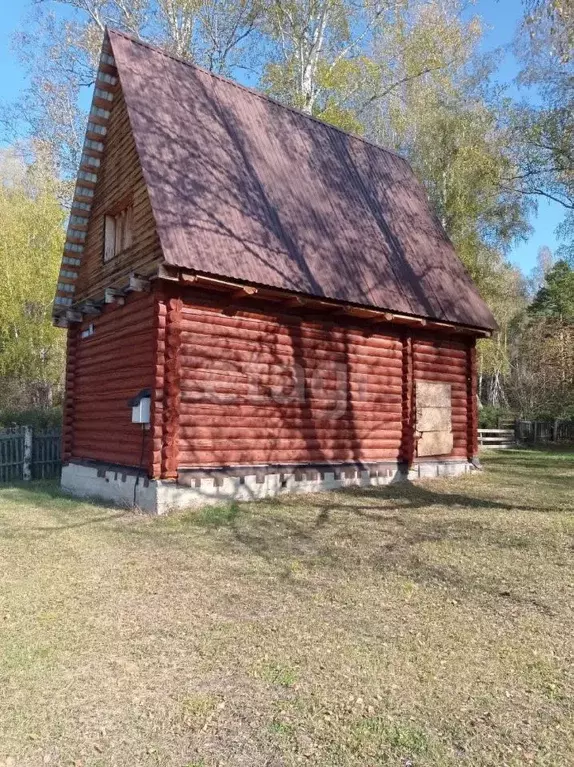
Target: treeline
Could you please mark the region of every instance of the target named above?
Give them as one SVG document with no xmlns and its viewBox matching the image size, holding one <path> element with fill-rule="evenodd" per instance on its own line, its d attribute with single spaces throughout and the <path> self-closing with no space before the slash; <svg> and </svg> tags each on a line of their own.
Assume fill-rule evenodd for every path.
<svg viewBox="0 0 574 767">
<path fill-rule="evenodd" d="M 464 0 L 81 0 L 36 3 L 16 42 L 31 83 L 17 103 L 3 106 L 0 121 L 6 138 L 28 137 L 25 159 L 3 165 L 2 177 L 3 213 L 13 222 L 3 239 L 6 260 L 18 256 L 21 272 L 10 271 L 10 291 L 20 314 L 5 325 L 1 314 L 0 376 L 4 376 L 4 390 L 36 403 L 58 398 L 62 356 L 60 335 L 48 330 L 50 300 L 58 264 L 62 217 L 81 152 L 88 91 L 93 83 L 103 32 L 107 24 L 162 46 L 177 55 L 261 89 L 285 103 L 386 146 L 408 158 L 425 185 L 435 211 L 500 324 L 500 334 L 480 347 L 481 391 L 485 403 L 527 409 L 537 408 L 526 384 L 527 371 L 555 369 L 540 350 L 549 348 L 551 322 L 570 323 L 570 319 L 541 318 L 527 307 L 537 293 L 526 287 L 522 275 L 505 260 L 510 247 L 530 230 L 529 220 L 541 196 L 564 206 L 563 247 L 555 258 L 571 265 L 574 222 L 572 51 L 574 16 L 571 5 L 554 0 L 527 0 L 514 48 L 522 66 L 520 81 L 537 95 L 530 103 L 516 103 L 493 79 L 501 56 L 481 53 L 484 25 Z M 41 167 L 47 181 L 41 192 L 51 200 L 50 223 L 33 241 L 45 237 L 42 286 L 24 276 L 34 273 L 36 246 L 24 247 L 28 223 L 22 212 L 38 204 L 41 196 L 29 180 Z M 571 366 L 560 380 L 572 382 Z"/>
<path fill-rule="evenodd" d="M 59 183 L 56 179 L 51 161 L 38 143 L 33 157 L 13 149 L 0 151 L 0 273 L 3 277 L 0 292 L 0 426 L 3 421 L 3 410 L 47 409 L 60 402 L 62 390 L 65 338 L 61 330 L 52 326 L 51 311 L 64 243 L 64 225 L 66 213 L 58 197 Z"/>
<path fill-rule="evenodd" d="M 479 342 L 479 395 L 484 408 L 481 414 L 482 426 L 496 426 L 498 419 L 513 416 L 539 420 L 574 419 L 574 271 L 566 260 L 555 260 L 547 247 L 539 252 L 538 265 L 529 283 L 521 279 L 521 300 L 509 305 L 504 324 L 492 340 Z"/>
</svg>

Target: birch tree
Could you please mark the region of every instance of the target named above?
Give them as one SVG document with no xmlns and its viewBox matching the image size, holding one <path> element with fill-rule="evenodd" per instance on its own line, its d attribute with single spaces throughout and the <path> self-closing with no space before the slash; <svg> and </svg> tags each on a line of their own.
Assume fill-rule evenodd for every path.
<svg viewBox="0 0 574 767">
<path fill-rule="evenodd" d="M 0 270 L 3 276 L 3 284 L 0 293 L 0 376 L 5 381 L 16 382 L 30 391 L 35 405 L 49 405 L 62 382 L 64 338 L 62 332 L 51 324 L 51 309 L 64 240 L 64 213 L 57 197 L 57 186 L 49 160 L 44 154 L 41 147 L 37 147 L 32 163 L 15 150 L 3 150 L 0 156 Z"/>
<path fill-rule="evenodd" d="M 342 0 L 270 0 L 267 20 L 268 31 L 277 44 L 275 60 L 268 65 L 266 76 L 270 91 L 276 90 L 281 98 L 309 114 L 313 113 L 321 89 L 320 72 L 322 65 L 332 66 L 353 47 L 352 34 L 352 6 Z"/>
<path fill-rule="evenodd" d="M 229 74 L 237 67 L 255 66 L 257 45 L 251 45 L 251 38 L 256 37 L 265 0 L 48 0 L 37 5 L 25 28 L 16 35 L 15 46 L 28 72 L 30 84 L 16 104 L 4 105 L 0 113 L 0 125 L 5 139 L 12 140 L 24 133 L 51 145 L 58 160 L 58 171 L 69 177 L 75 174 L 81 153 L 86 116 L 82 106 L 95 80 L 99 53 L 105 28 L 109 26 L 158 45 L 180 57 L 197 63 L 212 71 Z"/>
<path fill-rule="evenodd" d="M 507 179 L 507 185 L 535 201 L 545 198 L 562 207 L 566 218 L 557 232 L 563 243 L 560 254 L 562 258 L 574 258 L 574 55 L 574 3 L 561 0 L 529 0 L 525 3 L 527 10 L 515 41 L 515 52 L 522 66 L 518 84 L 528 87 L 530 93 L 535 91 L 537 98 L 517 104 L 511 112 L 509 122 L 512 129 L 511 140 L 519 170 Z"/>
<path fill-rule="evenodd" d="M 453 39 L 450 23 L 463 8 L 460 0 L 437 0 L 431 3 L 413 0 L 271 0 L 266 17 L 266 31 L 276 45 L 263 72 L 263 86 L 277 98 L 308 113 L 336 123 L 341 114 L 347 123 L 351 114 L 357 132 L 363 132 L 374 107 L 380 103 L 383 109 L 386 98 L 406 84 L 431 72 L 451 67 L 462 53 L 465 40 Z M 400 66 L 408 57 L 412 66 L 406 71 Z M 440 27 L 440 36 L 436 32 L 437 22 Z"/>
</svg>

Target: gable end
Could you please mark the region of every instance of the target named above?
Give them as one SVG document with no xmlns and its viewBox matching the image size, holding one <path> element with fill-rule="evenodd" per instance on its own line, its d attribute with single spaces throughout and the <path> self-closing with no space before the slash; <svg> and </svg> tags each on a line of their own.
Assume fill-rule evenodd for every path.
<svg viewBox="0 0 574 767">
<path fill-rule="evenodd" d="M 65 327 L 71 321 L 77 321 L 86 303 L 92 314 L 95 306 L 103 305 L 107 289 L 120 293 L 129 286 L 131 275 L 148 276 L 155 271 L 162 256 L 153 213 L 136 146 L 119 75 L 107 34 L 103 45 L 94 93 L 70 215 L 53 310 L 55 324 Z M 114 222 L 115 241 L 110 251 L 110 221 Z"/>
<path fill-rule="evenodd" d="M 118 83 L 118 75 L 107 34 L 102 47 L 96 82 L 90 110 L 82 154 L 72 203 L 63 255 L 52 313 L 57 322 L 75 302 L 76 284 L 84 253 L 85 243 L 97 179 L 104 152 L 111 106 Z"/>
</svg>

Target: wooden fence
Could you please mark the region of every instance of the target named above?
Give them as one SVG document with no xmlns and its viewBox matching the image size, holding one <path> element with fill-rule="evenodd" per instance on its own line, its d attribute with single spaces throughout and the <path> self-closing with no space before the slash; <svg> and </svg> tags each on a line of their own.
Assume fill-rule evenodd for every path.
<svg viewBox="0 0 574 767">
<path fill-rule="evenodd" d="M 35 430 L 30 427 L 18 427 L 9 429 L 0 429 L 0 482 L 27 481 L 33 479 L 44 479 L 58 477 L 61 466 L 61 429 L 42 430 Z"/>
<path fill-rule="evenodd" d="M 567 442 L 574 442 L 574 421 L 531 421 L 521 420 L 516 422 L 515 428 L 517 441 L 521 443 Z"/>
<path fill-rule="evenodd" d="M 516 420 L 513 428 L 495 429 L 478 429 L 479 445 L 486 448 L 508 448 L 518 445 L 570 442 L 574 442 L 574 421 L 532 421 Z"/>
<path fill-rule="evenodd" d="M 61 465 L 61 429 L 37 430 L 27 427 L 16 427 L 8 429 L 0 429 L 0 483 L 36 479 L 47 479 L 59 476 Z M 514 429 L 478 429 L 479 446 L 486 448 L 510 448 L 520 444 L 529 444 L 549 442 L 574 442 L 574 421 L 516 421 Z"/>
<path fill-rule="evenodd" d="M 478 429 L 479 447 L 502 449 L 516 446 L 516 435 L 514 429 Z"/>
</svg>

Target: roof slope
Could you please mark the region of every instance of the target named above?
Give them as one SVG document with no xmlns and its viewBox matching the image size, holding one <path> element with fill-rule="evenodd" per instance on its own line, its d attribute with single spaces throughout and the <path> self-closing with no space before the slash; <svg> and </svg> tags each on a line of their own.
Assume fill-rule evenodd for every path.
<svg viewBox="0 0 574 767">
<path fill-rule="evenodd" d="M 429 206 L 426 194 L 407 162 L 399 156 L 279 104 L 233 82 L 211 74 L 111 29 L 109 36 L 144 173 L 166 263 L 259 284 L 409 314 L 490 329 L 497 327 L 491 313 L 479 294 Z"/>
</svg>

